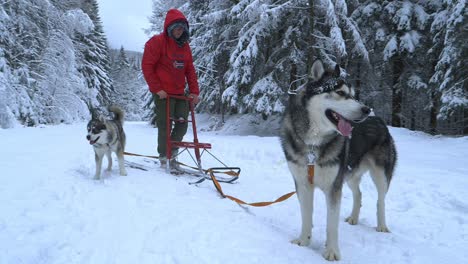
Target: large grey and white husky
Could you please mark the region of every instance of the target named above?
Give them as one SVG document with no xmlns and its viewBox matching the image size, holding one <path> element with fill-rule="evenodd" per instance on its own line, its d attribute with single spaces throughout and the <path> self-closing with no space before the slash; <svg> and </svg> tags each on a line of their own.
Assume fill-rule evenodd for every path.
<svg viewBox="0 0 468 264">
<path fill-rule="evenodd" d="M 377 212 L 377 232 L 389 232 L 385 218 L 385 197 L 391 181 L 397 158 L 394 142 L 383 120 L 374 116 L 369 116 L 371 109 L 358 101 L 354 98 L 355 92 L 340 75 L 340 69 L 338 65 L 334 72 L 326 72 L 321 61 L 317 60 L 313 65 L 311 71 L 311 80 L 294 95 L 290 95 L 289 103 L 282 122 L 281 135 L 281 142 L 288 164 L 289 170 L 293 176 L 302 216 L 302 228 L 299 237 L 291 242 L 301 246 L 309 245 L 311 237 L 314 190 L 316 186 L 323 191 L 326 197 L 327 209 L 326 248 L 323 256 L 328 260 L 340 260 L 340 253 L 338 242 L 338 226 L 343 182 L 346 181 L 353 194 L 353 208 L 351 214 L 345 221 L 352 225 L 357 225 L 361 204 L 361 192 L 359 186 L 362 175 L 368 170 L 378 191 Z M 313 180 L 308 178 L 308 166 L 311 162 L 315 164 L 315 175 Z"/>
<path fill-rule="evenodd" d="M 109 111 L 114 113 L 114 118 L 111 120 L 105 120 L 102 116 L 98 117 L 94 114 L 92 120 L 89 121 L 87 128 L 88 133 L 86 137 L 89 142 L 93 147 L 95 152 L 95 158 L 96 166 L 95 179 L 100 179 L 103 159 L 104 155 L 106 155 L 108 160 L 108 165 L 107 170 L 110 171 L 112 167 L 112 160 L 111 153 L 115 152 L 117 156 L 119 165 L 120 175 L 126 176 L 127 174 L 124 164 L 124 154 L 126 141 L 126 137 L 123 128 L 124 113 L 118 106 L 110 106 Z"/>
</svg>

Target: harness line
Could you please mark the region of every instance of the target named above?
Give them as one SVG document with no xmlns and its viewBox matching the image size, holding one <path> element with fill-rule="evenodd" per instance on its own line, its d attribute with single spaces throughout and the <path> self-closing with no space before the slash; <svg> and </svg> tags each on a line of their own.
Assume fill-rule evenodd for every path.
<svg viewBox="0 0 468 264">
<path fill-rule="evenodd" d="M 242 200 L 224 193 L 221 186 L 219 182 L 214 175 L 214 173 L 223 173 L 235 177 L 239 177 L 238 173 L 231 171 L 226 172 L 218 171 L 211 169 L 206 170 L 202 170 L 209 175 L 216 189 L 220 194 L 223 198 L 227 198 L 241 205 L 247 205 L 257 207 L 263 207 L 267 206 L 284 201 L 288 199 L 297 192 L 290 192 L 280 197 L 273 201 L 267 202 L 261 202 L 247 203 Z M 308 165 L 308 179 L 311 184 L 313 184 L 314 172 L 314 165 Z M 132 153 L 124 152 L 125 155 L 143 157 L 153 158 L 158 159 L 158 156 L 151 156 Z M 193 169 L 197 169 L 199 168 L 192 167 L 182 163 L 178 162 L 179 165 L 185 166 Z"/>
</svg>

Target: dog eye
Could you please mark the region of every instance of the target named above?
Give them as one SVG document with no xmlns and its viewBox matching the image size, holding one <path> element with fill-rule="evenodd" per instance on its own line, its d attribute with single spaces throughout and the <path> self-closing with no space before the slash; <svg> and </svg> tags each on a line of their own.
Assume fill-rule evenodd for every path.
<svg viewBox="0 0 468 264">
<path fill-rule="evenodd" d="M 340 96 L 341 96 L 345 97 L 346 95 L 347 94 L 343 91 L 336 91 L 336 93 Z"/>
</svg>

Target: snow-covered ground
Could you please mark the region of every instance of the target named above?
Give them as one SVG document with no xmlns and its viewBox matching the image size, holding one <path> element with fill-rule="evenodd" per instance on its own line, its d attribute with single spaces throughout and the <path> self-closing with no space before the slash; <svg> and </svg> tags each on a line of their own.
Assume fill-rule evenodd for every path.
<svg viewBox="0 0 468 264">
<path fill-rule="evenodd" d="M 0 263 L 10 264 L 29 263 L 65 264 L 150 263 L 329 263 L 322 258 L 325 240 L 326 209 L 323 194 L 318 190 L 316 194 L 312 243 L 309 247 L 301 247 L 289 243 L 300 233 L 300 213 L 296 195 L 284 202 L 267 207 L 259 208 L 240 206 L 229 200 L 221 198 L 209 180 L 196 186 L 187 184 L 195 180 L 193 176 L 175 176 L 167 174 L 148 158 L 126 157 L 131 161 L 145 165 L 149 171 L 128 168 L 128 177 L 119 176 L 116 160 L 112 171 L 103 174 L 103 180 L 97 181 L 92 179 L 95 167 L 93 150 L 85 139 L 85 123 L 71 125 L 47 126 L 36 128 L 16 128 L 0 131 Z M 387 223 L 392 233 L 376 233 L 376 192 L 369 176 L 362 181 L 363 200 L 360 222 L 356 227 L 342 221 L 339 227 L 339 241 L 343 263 L 468 263 L 468 138 L 435 137 L 403 129 L 390 128 L 397 145 L 399 159 L 396 172 L 387 197 Z M 200 141 L 212 143 L 212 152 L 229 165 L 242 167 L 241 176 L 235 184 L 222 184 L 224 192 L 249 202 L 270 201 L 295 189 L 277 137 L 246 136 L 202 131 L 199 135 Z M 127 151 L 155 156 L 156 130 L 144 123 L 128 122 L 125 126 L 127 137 Z M 341 214 L 342 220 L 351 212 L 351 197 L 349 189 L 345 186 Z M 213 161 L 207 158 L 209 167 Z"/>
</svg>

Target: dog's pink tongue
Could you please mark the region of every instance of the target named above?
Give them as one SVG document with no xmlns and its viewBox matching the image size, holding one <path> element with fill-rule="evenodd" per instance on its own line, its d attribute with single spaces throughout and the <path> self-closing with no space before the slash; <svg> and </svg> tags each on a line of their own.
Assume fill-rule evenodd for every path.
<svg viewBox="0 0 468 264">
<path fill-rule="evenodd" d="M 338 129 L 343 136 L 348 137 L 350 136 L 352 131 L 352 127 L 350 123 L 346 120 L 344 118 L 340 118 L 338 124 Z"/>
</svg>

